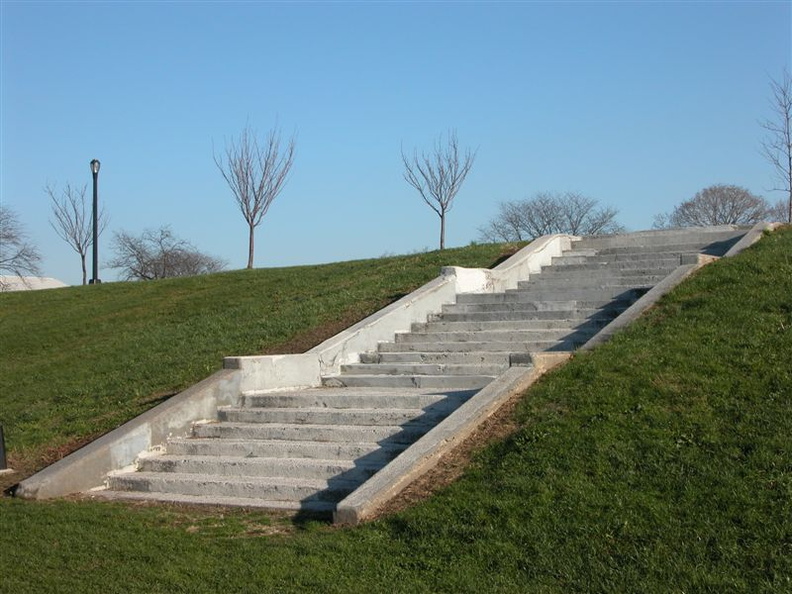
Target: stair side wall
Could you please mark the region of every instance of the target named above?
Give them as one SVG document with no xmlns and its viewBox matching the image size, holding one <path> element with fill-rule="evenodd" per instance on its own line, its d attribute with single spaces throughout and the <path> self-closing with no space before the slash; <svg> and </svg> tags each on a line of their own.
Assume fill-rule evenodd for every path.
<svg viewBox="0 0 792 594">
<path fill-rule="evenodd" d="M 43 499 L 83 492 L 102 486 L 108 473 L 134 464 L 140 454 L 165 444 L 169 438 L 188 436 L 197 420 L 216 420 L 219 406 L 233 405 L 238 400 L 241 373 L 233 370 L 221 370 L 208 378 L 151 409 L 23 481 L 17 487 L 15 495 L 30 499 Z"/>
</svg>

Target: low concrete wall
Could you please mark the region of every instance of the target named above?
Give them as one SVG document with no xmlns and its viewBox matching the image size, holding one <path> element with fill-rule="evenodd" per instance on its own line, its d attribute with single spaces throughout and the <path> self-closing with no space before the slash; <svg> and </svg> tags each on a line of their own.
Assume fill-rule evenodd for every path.
<svg viewBox="0 0 792 594">
<path fill-rule="evenodd" d="M 243 392 L 253 390 L 267 390 L 288 389 L 321 386 L 321 380 L 319 358 L 310 352 L 305 354 L 257 356 L 228 357 L 224 359 L 224 368 L 228 370 L 237 370 L 239 374 L 239 391 Z"/>
<path fill-rule="evenodd" d="M 518 282 L 528 280 L 531 274 L 539 273 L 543 266 L 551 265 L 552 258 L 562 255 L 563 251 L 568 250 L 572 247 L 572 243 L 581 239 L 580 237 L 564 234 L 556 234 L 541 237 L 535 240 L 530 244 L 496 267 L 491 271 L 492 281 L 492 292 L 501 292 L 511 289 L 517 288 Z"/>
<path fill-rule="evenodd" d="M 205 419 L 216 419 L 218 406 L 230 405 L 236 402 L 239 392 L 240 373 L 232 370 L 222 370 L 183 392 L 173 397 L 21 482 L 16 489 L 16 496 L 34 499 L 52 498 L 85 491 L 102 486 L 108 473 L 134 464 L 139 455 L 157 446 L 164 445 L 169 438 L 189 435 L 195 421 Z"/>
</svg>

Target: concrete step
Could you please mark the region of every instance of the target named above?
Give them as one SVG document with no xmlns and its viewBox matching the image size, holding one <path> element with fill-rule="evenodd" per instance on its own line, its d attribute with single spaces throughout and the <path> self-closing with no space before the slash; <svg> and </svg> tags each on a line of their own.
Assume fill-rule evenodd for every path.
<svg viewBox="0 0 792 594">
<path fill-rule="evenodd" d="M 548 310 L 544 311 L 528 310 L 524 308 L 487 308 L 482 311 L 467 311 L 463 306 L 460 311 L 448 311 L 432 317 L 431 322 L 497 322 L 502 321 L 551 322 L 562 320 L 592 320 L 601 319 L 605 320 L 612 319 L 619 309 L 615 307 L 608 309 L 583 308 L 575 310 Z"/>
<path fill-rule="evenodd" d="M 329 516 L 335 509 L 336 501 L 325 501 L 316 499 L 303 501 L 289 501 L 260 499 L 248 497 L 229 497 L 214 495 L 190 495 L 178 493 L 126 491 L 103 490 L 91 492 L 91 497 L 112 500 L 144 501 L 177 504 L 196 506 L 202 505 L 252 508 L 277 512 L 305 513 L 314 514 L 318 517 Z"/>
<path fill-rule="evenodd" d="M 441 393 L 418 390 L 370 389 L 353 389 L 314 388 L 305 390 L 282 392 L 258 392 L 252 391 L 243 393 L 240 402 L 240 407 L 265 408 L 317 408 L 340 409 L 391 408 L 422 409 L 448 399 L 465 400 L 469 395 L 457 392 Z"/>
<path fill-rule="evenodd" d="M 574 334 L 571 338 L 559 340 L 538 340 L 526 342 L 496 342 L 492 341 L 484 342 L 451 342 L 447 343 L 427 342 L 405 343 L 380 343 L 379 348 L 382 353 L 400 352 L 441 353 L 469 353 L 485 351 L 495 353 L 523 353 L 541 351 L 566 351 L 573 350 L 587 341 L 590 336 L 586 335 L 577 340 Z"/>
<path fill-rule="evenodd" d="M 366 375 L 460 375 L 464 376 L 479 375 L 495 376 L 499 375 L 508 368 L 508 364 L 492 364 L 488 365 L 482 364 L 457 364 L 435 363 L 360 363 L 341 365 L 341 374 Z"/>
<path fill-rule="evenodd" d="M 689 244 L 706 245 L 719 242 L 739 240 L 747 231 L 748 227 L 719 226 L 711 227 L 664 230 L 652 230 L 636 232 L 626 234 L 594 236 L 586 237 L 573 243 L 573 246 L 598 247 L 621 246 L 655 246 Z"/>
<path fill-rule="evenodd" d="M 294 502 L 310 500 L 332 501 L 336 502 L 341 500 L 358 486 L 360 482 L 334 478 L 329 480 L 287 477 L 270 477 L 220 476 L 185 473 L 136 472 L 132 473 L 111 475 L 108 478 L 108 488 L 112 491 L 136 491 L 170 493 L 199 496 L 239 497 Z"/>
<path fill-rule="evenodd" d="M 325 425 L 261 423 L 241 423 L 217 422 L 198 424 L 194 427 L 194 436 L 201 438 L 215 438 L 241 440 L 249 439 L 254 440 L 314 441 L 342 443 L 381 442 L 386 440 L 390 443 L 411 443 L 428 431 L 435 424 L 421 419 L 416 419 L 402 426 L 394 425 L 390 426 L 376 425 L 363 426 L 349 425 Z"/>
<path fill-rule="evenodd" d="M 581 291 L 604 290 L 615 288 L 620 288 L 625 291 L 631 288 L 654 286 L 668 276 L 665 272 L 652 275 L 641 274 L 633 275 L 607 275 L 595 273 L 588 275 L 579 274 L 572 276 L 550 275 L 538 277 L 534 280 L 518 282 L 517 291 L 524 291 L 544 293 L 548 291 Z"/>
<path fill-rule="evenodd" d="M 210 456 L 256 458 L 295 458 L 333 460 L 349 460 L 364 459 L 372 463 L 383 463 L 392 459 L 405 449 L 406 444 L 379 444 L 375 442 L 336 442 L 272 440 L 199 438 L 173 439 L 167 446 L 168 455 L 181 456 Z"/>
<path fill-rule="evenodd" d="M 676 261 L 678 266 L 683 260 L 691 259 L 698 251 L 688 252 L 644 253 L 629 253 L 601 254 L 596 250 L 582 250 L 580 251 L 566 252 L 560 256 L 553 257 L 550 266 L 585 265 L 602 264 L 616 266 L 623 264 L 628 264 L 642 266 L 652 266 L 671 261 Z"/>
<path fill-rule="evenodd" d="M 377 472 L 383 466 L 369 461 L 356 462 L 352 460 L 323 459 L 279 458 L 212 456 L 192 456 L 165 455 L 140 459 L 138 466 L 138 471 L 193 474 L 205 474 L 217 476 L 276 477 L 327 479 L 340 476 L 345 479 L 362 482 Z"/>
<path fill-rule="evenodd" d="M 381 386 L 410 388 L 414 387 L 444 389 L 469 390 L 482 388 L 494 380 L 496 376 L 468 375 L 385 375 L 341 374 L 339 375 L 330 375 L 322 378 L 325 385 L 334 386 L 363 387 L 377 387 Z"/>
<path fill-rule="evenodd" d="M 436 421 L 447 415 L 454 408 L 440 401 L 426 409 L 408 409 L 376 408 L 354 409 L 300 408 L 223 408 L 218 410 L 219 422 L 308 425 L 374 426 L 378 425 L 391 426 L 396 425 L 401 426 L 419 418 L 426 422 Z"/>
<path fill-rule="evenodd" d="M 614 287 L 606 289 L 574 289 L 567 291 L 561 289 L 555 290 L 524 291 L 512 290 L 502 293 L 478 294 L 460 294 L 457 298 L 457 304 L 478 304 L 517 303 L 542 303 L 565 300 L 591 302 L 607 302 L 619 299 L 624 300 L 635 299 L 645 292 L 635 287 Z"/>
<path fill-rule="evenodd" d="M 568 331 L 587 321 L 579 319 L 568 318 L 562 319 L 538 320 L 534 319 L 488 320 L 462 320 L 450 321 L 443 319 L 426 323 L 413 324 L 411 331 L 415 333 L 448 332 L 473 332 L 514 330 L 549 331 Z M 599 318 L 604 324 L 607 318 Z M 592 319 L 591 324 L 597 323 Z"/>
<path fill-rule="evenodd" d="M 446 345 L 450 343 L 491 342 L 526 342 L 550 340 L 559 340 L 578 331 L 574 329 L 564 328 L 552 330 L 503 330 L 481 331 L 451 332 L 396 333 L 394 342 L 398 345 L 415 343 L 432 342 Z M 589 334 L 593 333 L 591 329 L 584 329 Z"/>
<path fill-rule="evenodd" d="M 501 366 L 508 367 L 510 363 L 509 353 L 475 352 L 462 352 L 458 353 L 448 352 L 377 352 L 366 355 L 367 362 L 387 364 L 392 363 L 419 363 L 442 364 L 456 364 L 469 365 L 476 364 Z M 461 393 L 472 396 L 474 392 L 469 391 Z"/>
<path fill-rule="evenodd" d="M 588 280 L 592 281 L 604 279 L 626 281 L 630 282 L 634 279 L 641 279 L 645 277 L 654 277 L 659 276 L 663 278 L 672 272 L 677 266 L 649 266 L 628 268 L 607 266 L 601 263 L 597 263 L 586 267 L 578 266 L 571 266 L 551 267 L 544 270 L 541 274 L 532 276 L 529 280 L 519 282 L 524 283 L 539 282 L 550 279 Z"/>
<path fill-rule="evenodd" d="M 673 256 L 661 258 L 645 259 L 614 260 L 606 257 L 593 257 L 583 259 L 581 263 L 572 263 L 562 257 L 551 266 L 542 267 L 541 275 L 562 275 L 574 273 L 581 271 L 621 271 L 628 273 L 634 271 L 653 270 L 672 271 L 680 265 L 682 260 L 681 256 Z"/>
<path fill-rule="evenodd" d="M 518 302 L 499 299 L 476 300 L 468 297 L 464 302 L 442 305 L 442 315 L 451 314 L 486 313 L 520 313 L 530 317 L 525 319 L 555 319 L 569 317 L 569 312 L 584 311 L 606 311 L 628 306 L 631 300 L 605 299 L 586 301 L 564 300 L 534 301 L 522 301 Z"/>
</svg>

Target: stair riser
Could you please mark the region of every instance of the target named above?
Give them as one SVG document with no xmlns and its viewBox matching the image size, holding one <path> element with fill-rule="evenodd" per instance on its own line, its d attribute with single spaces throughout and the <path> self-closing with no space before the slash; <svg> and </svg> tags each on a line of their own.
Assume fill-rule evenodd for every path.
<svg viewBox="0 0 792 594">
<path fill-rule="evenodd" d="M 450 407 L 441 407 L 439 411 L 422 412 L 409 409 L 404 411 L 384 410 L 357 410 L 353 411 L 331 410 L 326 411 L 306 409 L 285 410 L 281 409 L 249 409 L 219 410 L 219 420 L 235 423 L 259 423 L 266 424 L 273 423 L 286 424 L 376 426 L 401 426 L 420 418 L 425 422 L 436 422 L 448 414 Z"/>
<path fill-rule="evenodd" d="M 560 320 L 581 320 L 612 319 L 620 309 L 614 307 L 606 309 L 582 309 L 578 310 L 529 312 L 510 310 L 501 310 L 493 311 L 490 306 L 481 311 L 469 311 L 449 312 L 437 315 L 432 321 L 443 322 L 515 322 L 524 321 L 528 323 L 547 323 L 551 324 Z M 458 309 L 467 309 L 463 306 Z"/>
<path fill-rule="evenodd" d="M 476 364 L 508 367 L 510 363 L 508 354 L 498 353 L 432 353 L 401 352 L 397 353 L 375 353 L 376 362 L 385 364 L 408 363 L 466 364 Z"/>
<path fill-rule="evenodd" d="M 608 254 L 595 251 L 590 251 L 577 254 L 569 252 L 561 256 L 552 257 L 551 267 L 580 266 L 586 268 L 597 265 L 618 267 L 623 265 L 629 267 L 638 266 L 642 268 L 664 267 L 670 263 L 674 267 L 680 266 L 683 256 L 695 255 L 698 251 L 661 254 L 643 253 L 614 253 Z"/>
<path fill-rule="evenodd" d="M 335 460 L 353 460 L 363 458 L 372 464 L 384 463 L 394 458 L 403 450 L 404 446 L 393 448 L 384 448 L 377 443 L 353 444 L 322 442 L 266 442 L 258 440 L 251 440 L 242 442 L 225 439 L 195 440 L 185 439 L 172 442 L 168 445 L 167 452 L 172 455 L 245 457 L 293 458 Z"/>
<path fill-rule="evenodd" d="M 447 396 L 426 394 L 421 395 L 405 394 L 373 395 L 361 394 L 351 394 L 347 396 L 328 396 L 324 398 L 318 395 L 301 396 L 297 394 L 291 396 L 283 395 L 244 395 L 241 400 L 241 408 L 310 408 L 347 409 L 377 409 L 386 408 L 423 409 L 446 400 Z"/>
<path fill-rule="evenodd" d="M 524 342 L 558 340 L 578 332 L 574 329 L 546 330 L 533 331 L 529 330 L 519 331 L 505 331 L 439 332 L 396 334 L 395 339 L 396 344 L 405 344 L 429 342 L 440 343 L 473 342 Z M 591 330 L 585 330 L 590 334 Z"/>
<path fill-rule="evenodd" d="M 548 350 L 572 350 L 586 341 L 587 336 L 581 340 L 543 341 L 521 342 L 468 342 L 434 343 L 430 342 L 422 343 L 381 343 L 379 347 L 382 352 L 410 352 L 433 353 L 438 352 L 467 353 L 487 351 L 493 353 L 521 353 Z"/>
<path fill-rule="evenodd" d="M 440 364 L 399 364 L 366 363 L 362 364 L 341 365 L 341 374 L 386 375 L 459 375 L 463 376 L 478 375 L 487 375 L 494 376 L 499 375 L 507 369 L 509 365 L 490 365 L 472 364 L 468 365 Z"/>
<path fill-rule="evenodd" d="M 503 320 L 481 321 L 439 321 L 413 324 L 412 333 L 457 332 L 480 332 L 512 330 L 516 331 L 555 332 L 569 332 L 582 323 L 589 323 L 596 324 L 598 320 L 564 319 L 556 320 Z M 600 324 L 606 324 L 608 320 L 600 317 Z"/>
<path fill-rule="evenodd" d="M 338 476 L 348 480 L 361 482 L 374 475 L 379 468 L 371 466 L 357 467 L 352 463 L 331 463 L 324 461 L 308 464 L 299 459 L 296 464 L 288 459 L 242 458 L 236 460 L 212 460 L 189 458 L 176 459 L 152 458 L 142 460 L 139 465 L 139 469 L 144 472 L 184 473 L 189 474 L 203 474 L 216 476 L 278 477 L 288 478 L 327 479 Z"/>
<path fill-rule="evenodd" d="M 546 301 L 507 302 L 500 300 L 488 303 L 477 303 L 473 301 L 444 305 L 442 309 L 443 315 L 450 313 L 456 314 L 461 313 L 517 313 L 526 315 L 526 319 L 555 319 L 559 316 L 568 318 L 569 312 L 597 310 L 605 311 L 622 307 L 628 300 L 601 299 L 594 301 L 568 301 L 564 300 Z"/>
<path fill-rule="evenodd" d="M 481 377 L 477 376 L 413 376 L 361 375 L 342 375 L 323 379 L 329 386 L 364 387 L 386 387 L 419 388 L 452 389 L 465 390 L 482 388 L 494 380 L 494 376 Z"/>
<path fill-rule="evenodd" d="M 328 501 L 339 501 L 354 490 L 355 483 L 347 483 L 328 489 L 319 489 L 308 486 L 298 486 L 274 482 L 270 484 L 264 484 L 260 481 L 247 481 L 239 479 L 230 482 L 226 476 L 219 479 L 197 476 L 191 479 L 172 477 L 165 473 L 157 476 L 133 474 L 113 477 L 109 477 L 109 488 L 113 490 L 174 493 L 190 495 L 237 497 L 283 501 L 302 501 L 308 499 L 314 499 Z"/>
<path fill-rule="evenodd" d="M 510 290 L 505 293 L 489 294 L 463 294 L 458 296 L 457 304 L 478 304 L 539 303 L 557 301 L 564 299 L 587 302 L 607 302 L 617 299 L 627 300 L 636 298 L 642 292 L 632 287 L 624 287 L 611 290 L 596 289 L 588 290 L 552 291 L 548 290 L 538 291 L 522 291 Z"/>
<path fill-rule="evenodd" d="M 333 426 L 292 426 L 286 427 L 275 425 L 255 424 L 239 426 L 234 424 L 217 423 L 195 426 L 194 433 L 195 437 L 212 438 L 305 441 L 339 442 L 344 443 L 388 441 L 394 443 L 410 443 L 424 434 L 433 425 L 414 423 L 407 427 L 389 426 L 359 426 L 355 427 Z"/>
<path fill-rule="evenodd" d="M 708 231 L 699 229 L 694 231 L 676 233 L 672 231 L 663 231 L 661 236 L 642 233 L 608 237 L 590 237 L 573 243 L 573 249 L 630 249 L 673 250 L 698 251 L 714 244 L 724 244 L 737 241 L 747 230 L 719 231 Z"/>
<path fill-rule="evenodd" d="M 680 265 L 681 260 L 679 256 L 648 261 L 644 259 L 634 260 L 621 260 L 615 261 L 605 257 L 592 257 L 586 258 L 580 263 L 569 263 L 563 256 L 555 258 L 552 266 L 546 266 L 542 268 L 541 275 L 570 274 L 576 274 L 580 272 L 605 272 L 630 274 L 634 272 L 641 273 L 653 273 L 652 271 L 662 272 L 666 270 L 671 271 Z"/>
<path fill-rule="evenodd" d="M 645 275 L 611 275 L 594 273 L 588 274 L 582 273 L 578 275 L 562 275 L 561 273 L 538 277 L 534 280 L 518 282 L 518 290 L 524 290 L 539 291 L 562 288 L 576 290 L 613 287 L 622 287 L 626 289 L 633 287 L 639 287 L 653 285 L 664 279 L 670 272 L 663 271 L 657 274 Z"/>
</svg>

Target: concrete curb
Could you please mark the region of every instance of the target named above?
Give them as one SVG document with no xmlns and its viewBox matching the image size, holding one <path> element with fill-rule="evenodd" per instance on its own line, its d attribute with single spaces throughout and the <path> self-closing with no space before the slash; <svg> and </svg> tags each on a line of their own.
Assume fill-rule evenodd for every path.
<svg viewBox="0 0 792 594">
<path fill-rule="evenodd" d="M 523 392 L 540 377 L 549 370 L 570 358 L 570 353 L 533 353 L 534 367 L 512 367 L 479 392 L 443 421 L 436 426 L 360 487 L 338 504 L 334 513 L 334 523 L 342 525 L 356 525 L 372 517 L 376 511 L 410 484 L 438 464 L 442 457 L 460 444 L 485 420 L 492 415 L 509 399 Z"/>
<path fill-rule="evenodd" d="M 222 370 L 119 427 L 21 482 L 16 488 L 15 496 L 32 499 L 42 499 L 63 496 L 74 493 L 87 491 L 102 486 L 109 472 L 132 465 L 140 454 L 149 450 L 153 447 L 165 444 L 168 438 L 185 436 L 189 434 L 195 421 L 202 419 L 216 419 L 218 406 L 226 406 L 235 403 L 239 394 L 240 373 L 230 370 Z"/>
</svg>

